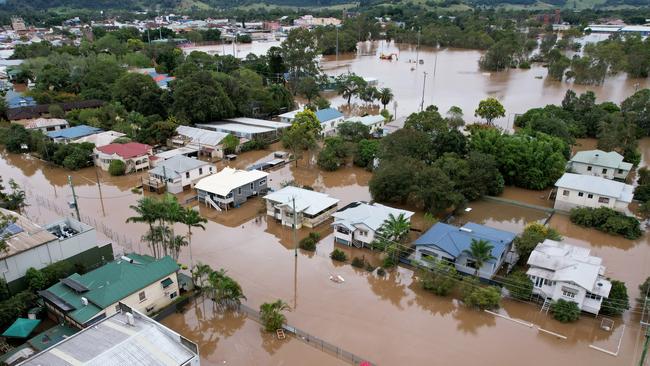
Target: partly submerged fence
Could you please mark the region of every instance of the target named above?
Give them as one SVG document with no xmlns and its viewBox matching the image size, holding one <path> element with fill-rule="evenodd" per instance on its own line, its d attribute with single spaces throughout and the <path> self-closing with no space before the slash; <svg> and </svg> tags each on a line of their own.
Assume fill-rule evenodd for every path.
<svg viewBox="0 0 650 366">
<path fill-rule="evenodd" d="M 376 365 L 364 358 L 363 358 L 323 340 L 301 330 L 284 324 L 283 329 L 287 332 L 293 334 L 297 339 L 313 347 L 354 365 Z M 243 304 L 239 307 L 241 311 L 247 314 L 247 316 L 256 321 L 261 323 L 259 312 Z"/>
</svg>

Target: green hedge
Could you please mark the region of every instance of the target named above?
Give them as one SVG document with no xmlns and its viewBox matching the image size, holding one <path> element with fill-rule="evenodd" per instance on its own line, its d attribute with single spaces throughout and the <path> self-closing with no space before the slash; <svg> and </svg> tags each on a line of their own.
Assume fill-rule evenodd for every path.
<svg viewBox="0 0 650 366">
<path fill-rule="evenodd" d="M 575 208 L 570 211 L 570 220 L 574 223 L 586 227 L 592 227 L 607 233 L 623 236 L 628 239 L 638 239 L 642 234 L 639 221 L 633 217 L 627 216 L 621 213 L 605 207 L 598 208 Z"/>
</svg>

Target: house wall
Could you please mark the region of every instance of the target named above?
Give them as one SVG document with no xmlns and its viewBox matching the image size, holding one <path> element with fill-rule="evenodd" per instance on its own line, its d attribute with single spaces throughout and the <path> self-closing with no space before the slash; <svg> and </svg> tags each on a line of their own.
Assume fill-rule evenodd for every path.
<svg viewBox="0 0 650 366">
<path fill-rule="evenodd" d="M 322 128 L 322 132 L 324 136 L 332 136 L 336 134 L 336 131 L 338 127 L 338 125 L 344 121 L 344 117 L 341 117 L 321 123 Z"/>
<path fill-rule="evenodd" d="M 15 281 L 23 277 L 30 267 L 41 269 L 55 262 L 72 257 L 87 250 L 97 247 L 96 233 L 93 229 L 63 240 L 57 239 L 47 243 L 4 259 L 0 260 L 0 271 L 7 282 Z"/>
<path fill-rule="evenodd" d="M 587 290 L 579 286 L 569 282 L 553 281 L 546 279 L 540 287 L 536 285 L 536 280 L 538 277 L 529 275 L 534 284 L 532 292 L 543 297 L 549 297 L 555 301 L 562 299 L 562 300 L 575 302 L 581 310 L 589 313 L 598 314 L 600 310 L 602 302 L 602 298 L 598 300 L 587 298 Z M 570 290 L 576 294 L 574 297 L 566 296 L 563 290 Z M 544 278 L 543 276 L 538 278 Z"/>
<path fill-rule="evenodd" d="M 418 245 L 414 254 L 414 259 L 426 266 L 433 267 L 432 259 L 439 260 L 446 260 L 454 263 L 457 271 L 460 272 L 473 275 L 476 274 L 476 269 L 467 266 L 468 259 L 472 259 L 468 255 L 462 254 L 457 257 L 454 257 L 448 253 L 434 246 L 430 246 Z M 505 259 L 505 254 L 509 250 L 506 248 L 503 255 L 494 262 L 485 262 L 479 271 L 479 277 L 490 279 L 500 267 Z"/>
<path fill-rule="evenodd" d="M 584 175 L 591 175 L 600 177 L 608 179 L 616 179 L 625 180 L 630 172 L 629 170 L 625 170 L 608 167 L 598 166 L 600 165 L 589 164 L 578 162 L 571 162 L 571 170 L 576 173 Z"/>
<path fill-rule="evenodd" d="M 265 193 L 268 189 L 268 177 L 264 177 L 235 189 L 231 191 L 232 197 L 225 200 L 217 198 L 216 195 L 206 191 L 201 190 L 197 190 L 199 202 L 205 202 L 205 196 L 209 197 L 216 203 L 225 208 L 226 205 L 236 207 L 246 202 L 249 197 Z"/>
<path fill-rule="evenodd" d="M 627 203 L 622 202 L 618 204 L 616 198 L 603 196 L 601 197 L 609 199 L 608 203 L 599 202 L 601 196 L 594 194 L 558 187 L 558 189 L 554 206 L 555 209 L 567 211 L 575 207 L 592 207 L 590 208 L 606 207 L 622 211 L 627 207 Z M 564 194 L 564 191 L 568 191 L 568 196 Z M 581 192 L 583 196 L 579 196 Z M 589 196 L 591 194 L 591 199 Z"/>
<path fill-rule="evenodd" d="M 339 206 L 335 205 L 333 207 L 312 218 L 310 218 L 304 215 L 303 214 L 302 225 L 309 228 L 313 228 L 319 225 L 330 218 L 333 213 L 337 211 L 338 207 Z"/>
<path fill-rule="evenodd" d="M 111 160 L 118 160 L 123 161 L 126 165 L 126 174 L 130 173 L 143 170 L 149 169 L 149 159 L 147 155 L 144 155 L 128 159 L 124 159 L 115 153 L 111 155 L 103 153 L 99 150 L 95 150 L 94 161 L 95 161 L 95 165 L 103 170 L 108 171 L 110 164 Z"/>
<path fill-rule="evenodd" d="M 356 225 L 356 230 L 347 234 L 342 233 L 337 230 L 339 226 L 344 229 L 348 229 L 342 225 L 334 225 L 334 236 L 337 241 L 343 244 L 349 245 L 353 245 L 353 241 L 359 243 L 363 246 L 367 246 L 374 241 L 375 237 L 375 231 L 363 224 Z"/>
</svg>

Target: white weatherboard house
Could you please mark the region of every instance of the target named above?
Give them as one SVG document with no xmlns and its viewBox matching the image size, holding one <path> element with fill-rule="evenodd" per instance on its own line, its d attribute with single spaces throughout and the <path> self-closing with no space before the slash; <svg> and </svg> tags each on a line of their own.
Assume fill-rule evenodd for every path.
<svg viewBox="0 0 650 366">
<path fill-rule="evenodd" d="M 384 126 L 385 122 L 385 118 L 380 115 L 369 115 L 361 117 L 351 117 L 344 122 L 357 122 L 361 123 L 370 128 L 370 134 L 374 134 L 382 131 L 382 127 Z"/>
<path fill-rule="evenodd" d="M 149 183 L 156 186 L 165 185 L 170 193 L 177 193 L 181 192 L 187 187 L 193 187 L 198 180 L 215 173 L 216 169 L 212 164 L 182 155 L 178 155 L 158 163 L 155 168 L 149 170 Z"/>
<path fill-rule="evenodd" d="M 588 151 L 581 151 L 576 153 L 569 162 L 569 168 L 571 172 L 586 175 L 591 175 L 601 177 L 608 179 L 614 179 L 625 180 L 634 165 L 623 161 L 623 156 L 614 151 L 610 152 L 605 152 L 601 150 L 590 150 Z"/>
<path fill-rule="evenodd" d="M 402 215 L 409 221 L 414 212 L 393 208 L 376 203 L 370 204 L 363 202 L 353 202 L 332 214 L 334 221 L 332 225 L 334 229 L 334 237 L 336 241 L 342 244 L 360 247 L 369 245 L 375 238 L 376 233 L 386 220 L 388 220 L 391 214 L 396 218 Z"/>
<path fill-rule="evenodd" d="M 630 202 L 632 203 L 634 187 L 623 183 L 595 176 L 566 173 L 554 184 L 557 188 L 557 194 L 554 206 L 555 209 L 564 210 L 569 210 L 576 207 L 588 207 L 592 208 L 607 207 L 618 211 L 625 212 Z"/>
<path fill-rule="evenodd" d="M 267 203 L 267 215 L 271 216 L 280 221 L 284 226 L 292 226 L 294 222 L 294 203 L 295 201 L 296 223 L 297 230 L 303 226 L 313 228 L 328 219 L 333 212 L 336 211 L 339 200 L 331 197 L 326 194 L 291 186 L 287 186 L 264 197 Z"/>
<path fill-rule="evenodd" d="M 240 170 L 226 167 L 219 172 L 198 181 L 195 186 L 198 194 L 198 201 L 210 206 L 218 210 L 230 207 L 237 207 L 247 201 L 248 197 L 267 193 L 267 181 L 268 173 L 257 170 Z"/>
<path fill-rule="evenodd" d="M 529 268 L 527 274 L 534 284 L 533 292 L 545 298 L 556 301 L 560 299 L 577 303 L 580 309 L 589 313 L 598 314 L 600 310 L 603 298 L 608 298 L 612 284 L 604 276 L 605 268 L 602 264 L 602 258 L 590 255 L 590 250 L 586 248 L 570 245 L 562 242 L 546 239 L 543 243 L 539 243 L 528 259 Z"/>
</svg>

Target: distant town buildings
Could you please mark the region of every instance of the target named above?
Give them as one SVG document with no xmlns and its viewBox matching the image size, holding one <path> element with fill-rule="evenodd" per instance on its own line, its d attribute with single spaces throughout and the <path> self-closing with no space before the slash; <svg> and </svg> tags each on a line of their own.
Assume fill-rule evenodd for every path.
<svg viewBox="0 0 650 366">
<path fill-rule="evenodd" d="M 294 20 L 294 25 L 300 27 L 305 27 L 305 28 L 317 26 L 340 25 L 342 20 L 336 18 L 330 17 L 325 18 L 315 17 L 311 15 L 304 15 L 299 18 Z"/>
<path fill-rule="evenodd" d="M 33 119 L 29 119 L 13 121 L 13 123 L 20 124 L 28 130 L 38 130 L 44 133 L 69 128 L 69 124 L 67 120 L 58 118 L 37 118 Z"/>
</svg>

